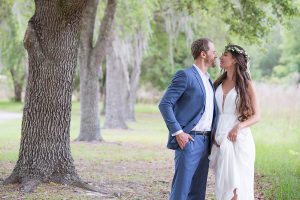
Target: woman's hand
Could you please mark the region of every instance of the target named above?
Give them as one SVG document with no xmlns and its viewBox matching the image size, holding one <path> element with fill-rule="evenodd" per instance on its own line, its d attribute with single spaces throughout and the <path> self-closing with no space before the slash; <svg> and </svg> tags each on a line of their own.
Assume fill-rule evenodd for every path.
<svg viewBox="0 0 300 200">
<path fill-rule="evenodd" d="M 240 129 L 240 124 L 238 124 L 233 127 L 233 128 L 229 133 L 227 137 L 230 141 L 235 142 L 237 137 L 237 135 Z"/>
</svg>

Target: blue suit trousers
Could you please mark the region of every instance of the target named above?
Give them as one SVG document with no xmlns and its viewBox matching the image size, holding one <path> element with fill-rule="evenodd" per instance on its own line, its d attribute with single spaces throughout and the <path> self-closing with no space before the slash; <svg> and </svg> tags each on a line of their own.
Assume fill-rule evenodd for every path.
<svg viewBox="0 0 300 200">
<path fill-rule="evenodd" d="M 194 139 L 194 141 L 189 141 L 186 145 L 183 150 L 179 149 L 175 150 L 175 173 L 173 179 L 170 197 L 170 200 L 205 200 L 206 186 L 207 182 L 208 168 L 209 162 L 208 157 L 209 153 L 210 137 L 199 135 L 191 135 Z"/>
</svg>

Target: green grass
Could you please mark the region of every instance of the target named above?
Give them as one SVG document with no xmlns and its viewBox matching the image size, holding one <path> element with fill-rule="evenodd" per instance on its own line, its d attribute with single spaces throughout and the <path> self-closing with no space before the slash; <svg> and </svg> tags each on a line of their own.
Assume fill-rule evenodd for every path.
<svg viewBox="0 0 300 200">
<path fill-rule="evenodd" d="M 155 166 L 153 171 L 147 171 L 142 175 L 135 171 L 140 169 L 146 162 L 150 165 L 165 160 L 172 163 L 172 152 L 165 149 L 166 135 L 167 130 L 162 119 L 158 113 L 157 105 L 138 104 L 136 107 L 137 115 L 137 122 L 129 123 L 129 129 L 124 131 L 118 130 L 101 130 L 106 143 L 102 144 L 94 144 L 71 142 L 72 154 L 76 163 L 81 163 L 78 171 L 87 179 L 92 179 L 99 176 L 97 169 L 99 165 L 104 166 L 102 173 L 105 180 L 136 182 L 143 185 L 156 171 Z M 265 185 L 272 184 L 265 193 L 268 198 L 285 200 L 290 199 L 300 199 L 300 114 L 300 110 L 298 108 L 280 112 L 264 112 L 261 121 L 256 125 L 252 129 L 256 145 L 256 171 L 263 176 L 262 180 Z M 17 159 L 18 154 L 21 125 L 21 120 L 0 121 L 0 165 L 8 165 L 12 168 Z M 80 117 L 79 102 L 74 102 L 72 109 L 71 131 L 70 135 L 72 140 L 77 137 L 80 125 Z M 22 112 L 22 104 L 5 102 L 0 102 L 0 111 Z M 117 174 L 113 173 L 104 167 L 110 163 L 109 168 L 114 165 L 120 167 L 122 172 L 122 166 L 129 163 L 133 164 L 132 168 L 127 169 L 127 175 Z M 153 190 L 153 194 L 158 194 L 162 187 L 168 188 L 168 186 L 161 186 L 153 185 L 148 190 Z M 5 169 L 0 167 L 0 177 L 9 175 L 12 169 Z M 85 173 L 85 167 L 95 169 L 89 173 Z M 105 119 L 101 116 L 101 125 Z M 116 167 L 116 170 L 121 170 Z M 170 174 L 163 176 L 170 176 Z"/>
<path fill-rule="evenodd" d="M 93 181 L 93 185 L 100 185 L 105 182 L 106 190 L 121 191 L 123 198 L 118 199 L 144 199 L 151 199 L 151 194 L 156 199 L 165 199 L 169 189 L 169 183 L 162 183 L 153 189 L 151 183 L 158 180 L 171 180 L 172 162 L 172 152 L 166 149 L 167 130 L 158 112 L 157 106 L 151 105 L 137 105 L 137 122 L 128 124 L 129 130 L 112 130 L 102 129 L 101 131 L 106 143 L 96 143 L 72 142 L 77 137 L 80 126 L 80 104 L 77 102 L 73 102 L 70 134 L 72 155 L 74 159 L 77 170 L 83 180 Z M 21 129 L 21 119 L 0 121 L 0 179 L 6 178 L 11 173 L 16 161 L 18 157 Z M 16 188 L 9 187 L 0 189 L 0 199 L 3 195 L 8 199 L 44 199 L 44 194 L 48 194 L 49 199 L 102 199 L 99 197 L 93 197 L 87 196 L 88 192 L 63 186 L 40 185 L 34 194 L 27 194 L 20 197 Z M 0 111 L 13 112 L 22 112 L 22 105 L 13 103 L 4 102 L 0 102 Z M 104 122 L 103 115 L 100 118 L 102 126 Z M 140 185 L 145 187 L 139 189 Z M 156 173 L 158 169 L 160 173 Z"/>
<path fill-rule="evenodd" d="M 14 102 L 4 101 L 0 101 L 0 111 L 18 112 L 22 112 L 23 106 L 23 104 L 21 103 Z"/>
<path fill-rule="evenodd" d="M 262 118 L 261 122 L 256 125 L 252 130 L 255 139 L 256 147 L 256 170 L 265 176 L 264 181 L 272 185 L 271 189 L 265 192 L 270 199 L 300 199 L 300 145 L 299 147 L 300 139 L 300 112 L 295 112 L 289 111 L 291 112 L 271 113 L 265 113 Z"/>
<path fill-rule="evenodd" d="M 88 152 L 87 144 L 76 143 L 71 145 L 75 148 L 72 148 L 73 155 L 80 158 L 80 155 L 84 155 L 84 157 L 92 160 L 97 156 L 102 159 L 116 160 L 141 159 L 151 160 L 153 156 L 151 156 L 153 153 L 151 149 L 146 150 L 141 154 L 135 151 L 121 152 L 117 142 L 128 142 L 134 145 L 135 143 L 140 144 L 140 143 L 158 145 L 165 145 L 166 139 L 166 129 L 161 117 L 158 114 L 157 106 L 151 105 L 137 105 L 137 122 L 130 123 L 128 124 L 129 130 L 110 130 L 102 129 L 101 131 L 105 141 L 109 143 L 112 142 L 117 144 L 112 146 L 106 145 L 107 151 L 112 152 L 111 154 L 101 154 L 95 155 Z M 15 149 L 18 149 L 21 131 L 21 120 L 16 120 L 0 121 L 0 126 L 1 130 L 0 135 L 0 161 L 16 161 L 18 153 Z M 80 106 L 79 102 L 73 102 L 72 107 L 72 114 L 70 136 L 71 140 L 75 140 L 78 135 L 80 126 Z M 22 104 L 7 102 L 0 102 L 0 111 L 17 112 L 21 113 L 22 108 Z M 102 147 L 98 145 L 94 145 L 94 148 L 92 152 L 97 151 L 98 147 L 100 152 Z M 105 117 L 101 116 L 100 121 L 103 126 L 104 118 Z"/>
</svg>

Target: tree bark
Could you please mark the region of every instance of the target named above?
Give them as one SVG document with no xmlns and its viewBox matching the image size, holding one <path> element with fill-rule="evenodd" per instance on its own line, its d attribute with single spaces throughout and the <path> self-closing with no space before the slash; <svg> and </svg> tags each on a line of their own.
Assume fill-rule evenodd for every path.
<svg viewBox="0 0 300 200">
<path fill-rule="evenodd" d="M 24 39 L 24 45 L 28 53 L 29 59 L 29 73 L 26 87 L 25 102 L 23 113 L 21 136 L 21 140 L 18 160 L 12 173 L 4 182 L 4 184 L 15 183 L 21 183 L 22 189 L 26 192 L 32 192 L 39 183 L 52 181 L 57 183 L 70 184 L 91 189 L 81 182 L 74 165 L 70 150 L 70 136 L 71 102 L 73 75 L 74 75 L 78 51 L 80 28 L 80 24 L 83 8 L 88 0 L 75 0 L 65 1 L 55 0 L 49 1 L 39 0 L 35 0 L 35 13 L 28 23 L 28 27 Z"/>
<path fill-rule="evenodd" d="M 94 27 L 97 9 L 98 0 L 89 0 L 83 15 L 83 26 L 81 31 L 79 60 L 80 66 L 80 96 L 81 109 L 80 132 L 77 141 L 102 141 L 103 139 L 100 129 L 99 93 L 99 82 L 101 70 L 101 64 L 105 55 L 107 42 L 107 38 L 111 31 L 111 27 L 113 22 L 116 9 L 116 0 L 108 0 L 106 6 L 105 13 L 101 23 L 99 36 L 95 47 L 93 47 L 93 43 Z"/>
<path fill-rule="evenodd" d="M 106 60 L 106 93 L 105 116 L 105 121 L 104 128 L 117 129 L 127 129 L 127 126 L 124 117 L 125 100 L 124 96 L 124 84 L 125 80 L 124 79 L 122 65 L 120 61 L 122 55 L 118 54 L 115 44 L 116 44 L 115 37 L 115 33 L 113 32 L 110 37 L 110 40 L 107 53 Z"/>
</svg>

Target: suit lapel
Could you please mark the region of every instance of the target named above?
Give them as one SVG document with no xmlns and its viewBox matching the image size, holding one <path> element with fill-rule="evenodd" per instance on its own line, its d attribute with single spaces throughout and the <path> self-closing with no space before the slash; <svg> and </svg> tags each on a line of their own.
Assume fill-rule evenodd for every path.
<svg viewBox="0 0 300 200">
<path fill-rule="evenodd" d="M 217 105 L 216 99 L 215 96 L 215 91 L 216 91 L 210 78 L 209 81 L 213 89 L 214 93 L 214 99 L 213 97 L 214 101 L 214 109 L 213 113 L 214 117 L 213 124 L 212 124 L 214 127 L 214 121 L 216 121 L 216 118 L 218 114 Z"/>
<path fill-rule="evenodd" d="M 193 65 L 192 68 L 192 69 L 196 78 L 197 79 L 201 89 L 203 93 L 205 98 L 203 99 L 206 99 L 206 93 L 202 79 L 200 76 L 200 75 Z"/>
<path fill-rule="evenodd" d="M 210 78 L 209 77 L 209 81 L 212 87 L 214 92 L 215 92 L 215 89 L 212 82 Z"/>
<path fill-rule="evenodd" d="M 214 115 L 216 115 L 217 107 L 217 105 L 215 95 L 215 89 L 211 80 L 210 78 L 209 81 L 213 89 L 214 93 L 214 99 L 213 97 L 214 101 Z"/>
</svg>

